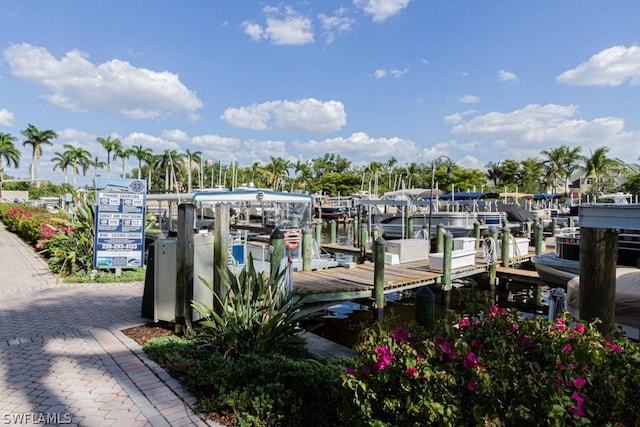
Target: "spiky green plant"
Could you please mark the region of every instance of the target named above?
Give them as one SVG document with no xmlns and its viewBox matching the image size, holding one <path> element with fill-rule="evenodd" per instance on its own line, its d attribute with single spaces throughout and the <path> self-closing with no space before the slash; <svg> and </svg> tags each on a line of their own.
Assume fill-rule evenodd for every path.
<svg viewBox="0 0 640 427">
<path fill-rule="evenodd" d="M 294 355 L 304 352 L 304 340 L 298 335 L 300 323 L 318 315 L 301 311 L 303 304 L 302 298 L 298 293 L 284 289 L 283 282 L 287 271 L 282 271 L 278 274 L 270 276 L 256 271 L 251 255 L 246 265 L 241 272 L 237 274 L 227 267 L 221 273 L 223 287 L 227 293 L 221 297 L 214 292 L 212 284 L 200 276 L 201 281 L 213 292 L 215 300 L 221 308 L 219 312 L 203 303 L 195 301 L 191 304 L 204 319 L 196 332 L 207 343 L 228 357 L 236 357 L 243 354 L 261 354 L 276 353 Z"/>
</svg>

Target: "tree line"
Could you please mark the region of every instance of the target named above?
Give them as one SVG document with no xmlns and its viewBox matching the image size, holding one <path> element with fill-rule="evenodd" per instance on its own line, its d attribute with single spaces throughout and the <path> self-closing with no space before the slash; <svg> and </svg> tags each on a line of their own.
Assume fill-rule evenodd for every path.
<svg viewBox="0 0 640 427">
<path fill-rule="evenodd" d="M 541 157 L 532 157 L 519 161 L 509 159 L 487 163 L 485 170 L 462 168 L 446 156 L 447 162 L 418 163 L 413 162 L 402 165 L 393 157 L 386 162 L 373 162 L 360 166 L 332 152 L 310 160 L 293 162 L 281 157 L 271 157 L 268 163 L 254 162 L 251 166 L 243 167 L 236 161 L 226 164 L 213 160 L 205 160 L 201 151 L 187 149 L 182 152 L 168 149 L 161 153 L 155 153 L 152 148 L 137 144 L 127 149 L 119 138 L 110 136 L 95 138 L 107 154 L 102 158 L 85 149 L 68 144 L 63 144 L 63 151 L 57 151 L 52 154 L 53 170 L 63 171 L 65 185 L 72 174 L 72 188 L 76 188 L 77 177 L 91 172 L 95 180 L 103 170 L 109 178 L 113 173 L 123 178 L 146 178 L 150 192 L 196 191 L 202 189 L 225 187 L 231 189 L 250 182 L 257 188 L 346 196 L 359 191 L 371 191 L 377 194 L 407 188 L 431 188 L 432 172 L 438 188 L 444 191 L 518 191 L 524 193 L 568 193 L 571 180 L 577 177 L 591 180 L 590 193 L 625 191 L 640 195 L 640 177 L 638 165 L 608 157 L 609 148 L 601 147 L 585 155 L 580 147 L 561 146 L 539 152 Z M 52 130 L 41 130 L 30 123 L 21 133 L 24 138 L 22 144 L 31 148 L 30 180 L 36 187 L 40 186 L 40 163 L 44 146 L 53 146 L 53 141 L 59 136 Z M 4 175 L 4 166 L 18 168 L 21 154 L 15 145 L 19 139 L 7 133 L 0 133 L 0 192 Z M 130 158 L 137 158 L 137 166 L 127 173 L 125 161 Z"/>
</svg>

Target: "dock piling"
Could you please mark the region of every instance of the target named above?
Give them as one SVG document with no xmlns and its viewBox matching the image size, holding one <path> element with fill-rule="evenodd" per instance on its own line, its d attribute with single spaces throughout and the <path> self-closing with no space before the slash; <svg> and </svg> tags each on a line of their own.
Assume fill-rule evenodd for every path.
<svg viewBox="0 0 640 427">
<path fill-rule="evenodd" d="M 302 245 L 303 267 L 303 271 L 312 271 L 312 258 L 313 250 L 312 246 L 313 242 L 311 228 L 304 228 L 302 234 L 303 238 Z"/>
<path fill-rule="evenodd" d="M 451 272 L 452 268 L 453 235 L 447 231 L 444 235 L 444 239 L 443 268 L 443 273 L 442 280 L 443 289 L 442 304 L 446 307 L 448 307 L 450 303 L 450 298 L 452 286 Z"/>
<path fill-rule="evenodd" d="M 374 295 L 375 301 L 374 322 L 380 322 L 383 320 L 384 314 L 385 299 L 384 294 L 384 271 L 385 263 L 386 241 L 381 236 L 375 240 L 373 253 L 374 261 Z"/>
<path fill-rule="evenodd" d="M 509 267 L 510 257 L 510 250 L 511 236 L 509 227 L 504 226 L 502 230 L 502 239 L 501 241 L 502 249 L 501 253 L 502 257 L 502 267 Z"/>
<path fill-rule="evenodd" d="M 435 295 L 429 286 L 423 286 L 415 293 L 415 319 L 417 323 L 429 329 L 433 329 L 435 321 Z"/>
</svg>

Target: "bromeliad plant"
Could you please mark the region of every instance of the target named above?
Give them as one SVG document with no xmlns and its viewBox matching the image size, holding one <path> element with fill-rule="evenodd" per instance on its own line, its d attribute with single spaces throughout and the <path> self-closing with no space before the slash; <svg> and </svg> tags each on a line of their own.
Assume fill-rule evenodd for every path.
<svg viewBox="0 0 640 427">
<path fill-rule="evenodd" d="M 372 327 L 356 350 L 354 365 L 343 374 L 343 385 L 352 392 L 358 418 L 366 425 L 474 425 L 493 426 L 516 425 L 602 425 L 623 426 L 640 425 L 640 346 L 619 334 L 612 340 L 605 339 L 598 331 L 594 324 L 577 323 L 568 313 L 552 322 L 540 317 L 524 319 L 515 311 L 506 311 L 495 306 L 481 316 L 443 320 L 434 332 L 402 328 L 389 331 L 382 327 Z"/>
<path fill-rule="evenodd" d="M 226 357 L 235 357 L 246 354 L 263 354 L 278 353 L 286 355 L 301 355 L 304 351 L 304 341 L 299 335 L 300 330 L 299 323 L 318 315 L 301 311 L 303 304 L 301 296 L 285 288 L 284 283 L 287 270 L 267 277 L 264 273 L 256 272 L 253 259 L 250 255 L 246 265 L 238 275 L 228 267 L 222 271 L 223 285 L 227 292 L 222 298 L 214 292 L 212 284 L 202 277 L 199 278 L 211 291 L 221 310 L 219 314 L 215 309 L 195 300 L 192 305 L 204 319 L 200 324 L 203 327 L 196 330 L 197 335 Z"/>
</svg>

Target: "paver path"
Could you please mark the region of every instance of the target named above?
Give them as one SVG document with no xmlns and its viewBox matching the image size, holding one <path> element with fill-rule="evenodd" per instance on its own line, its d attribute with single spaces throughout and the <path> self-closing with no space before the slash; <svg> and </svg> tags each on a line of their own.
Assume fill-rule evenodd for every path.
<svg viewBox="0 0 640 427">
<path fill-rule="evenodd" d="M 194 399 L 175 381 L 145 356 L 138 345 L 119 331 L 124 328 L 141 324 L 146 321 L 140 316 L 143 283 L 121 284 L 61 284 L 49 273 L 43 260 L 0 223 L 0 424 L 11 425 L 145 426 L 218 425 L 199 418 L 192 409 Z"/>
</svg>

